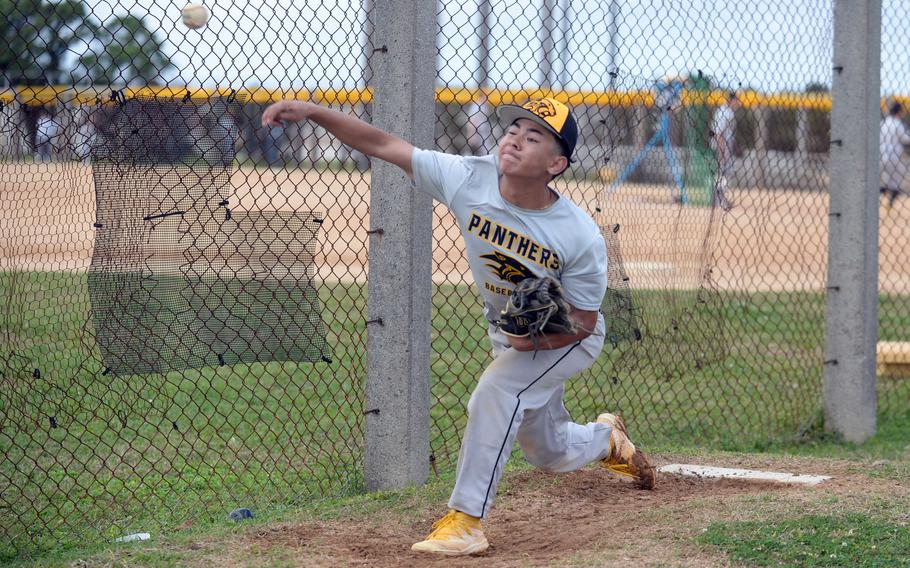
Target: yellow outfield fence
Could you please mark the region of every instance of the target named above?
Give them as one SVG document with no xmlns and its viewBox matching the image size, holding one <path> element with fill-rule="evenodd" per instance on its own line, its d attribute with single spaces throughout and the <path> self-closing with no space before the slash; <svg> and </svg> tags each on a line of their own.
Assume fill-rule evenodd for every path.
<svg viewBox="0 0 910 568">
<path fill-rule="evenodd" d="M 111 100 L 111 93 L 116 92 L 127 98 L 137 97 L 167 99 L 202 100 L 214 97 L 236 97 L 249 102 L 268 103 L 283 99 L 309 100 L 331 104 L 364 104 L 372 101 L 372 89 L 270 89 L 262 87 L 228 88 L 209 88 L 185 86 L 100 87 L 56 86 L 22 86 L 0 90 L 0 102 L 7 103 L 17 102 L 32 106 L 51 106 L 67 100 L 75 104 L 96 104 Z M 485 98 L 492 106 L 546 96 L 553 97 L 574 106 L 581 105 L 619 107 L 654 106 L 654 91 L 641 90 L 623 91 L 580 91 L 537 89 L 504 90 L 439 87 L 436 91 L 436 102 L 466 104 Z M 830 94 L 824 93 L 775 93 L 767 94 L 743 90 L 739 95 L 744 107 L 769 107 L 816 110 L 831 110 Z M 701 91 L 683 90 L 680 103 L 687 106 L 702 104 L 719 107 L 726 101 L 728 90 Z M 908 104 L 910 96 L 899 95 L 888 99 Z"/>
</svg>

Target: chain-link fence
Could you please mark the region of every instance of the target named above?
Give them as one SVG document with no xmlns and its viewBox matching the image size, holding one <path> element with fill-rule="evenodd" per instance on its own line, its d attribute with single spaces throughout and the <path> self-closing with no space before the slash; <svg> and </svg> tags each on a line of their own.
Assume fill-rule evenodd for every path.
<svg viewBox="0 0 910 568">
<path fill-rule="evenodd" d="M 165 530 L 224 516 L 242 506 L 257 514 L 313 496 L 363 491 L 362 416 L 369 175 L 366 162 L 309 124 L 267 130 L 260 125 L 261 112 L 274 94 L 304 89 L 316 100 L 369 117 L 357 92 L 317 91 L 333 84 L 299 77 L 352 77 L 362 85 L 368 69 L 361 38 L 336 32 L 364 27 L 366 10 L 341 6 L 316 10 L 271 4 L 253 17 L 238 4 L 209 4 L 213 19 L 207 29 L 191 32 L 179 24 L 180 6 L 165 1 L 145 8 L 132 2 L 2 2 L 4 36 L 16 49 L 3 55 L 2 121 L 0 125 L 0 291 L 3 315 L 0 348 L 1 558 L 43 548 Z M 356 57 L 300 61 L 297 50 L 306 46 L 314 53 L 349 52 Z M 241 88 L 247 84 L 272 86 L 271 92 Z M 202 90 L 213 82 L 228 88 Z"/>
<path fill-rule="evenodd" d="M 140 9 L 131 3 L 25 0 L 1 3 L 10 53 L 0 60 L 5 90 L 0 93 L 0 290 L 3 300 L 0 393 L 0 491 L 4 557 L 153 529 L 167 531 L 224 515 L 234 507 L 271 510 L 317 496 L 362 491 L 370 162 L 306 122 L 272 130 L 259 126 L 263 106 L 282 96 L 313 100 L 370 120 L 374 6 L 342 2 L 300 6 L 284 1 L 254 8 L 241 0 L 207 3 L 213 21 L 197 32 L 179 26 L 179 6 L 163 1 Z M 621 412 L 640 443 L 675 442 L 742 448 L 807 434 L 820 425 L 824 331 L 832 2 L 763 2 L 756 4 L 544 0 L 542 5 L 480 0 L 476 3 L 437 5 L 436 149 L 461 154 L 493 153 L 504 126 L 495 120 L 495 106 L 549 93 L 574 106 L 581 133 L 575 163 L 553 186 L 593 215 L 606 235 L 612 264 L 606 314 L 632 318 L 633 326 L 610 328 L 604 353 L 592 369 L 567 384 L 565 404 L 576 421 L 591 420 L 604 410 Z M 469 394 L 490 357 L 485 322 L 454 218 L 439 204 L 434 210 L 431 444 L 433 467 L 450 467 L 457 456 Z M 902 249 L 904 201 L 882 216 L 881 337 L 899 342 L 907 333 Z M 902 95 L 890 49 L 899 49 L 901 16 L 896 3 L 884 2 L 882 91 Z M 907 410 L 905 381 L 881 379 L 882 412 Z"/>
<path fill-rule="evenodd" d="M 520 3 L 504 1 L 440 6 L 438 82 L 453 88 L 472 84 L 467 102 L 445 105 L 436 138 L 439 147 L 464 154 L 488 152 L 503 129 L 491 112 L 498 102 L 522 101 L 543 93 L 555 93 L 574 106 L 581 132 L 575 165 L 554 186 L 589 211 L 612 238 L 611 262 L 623 262 L 642 339 L 612 338 L 596 366 L 567 385 L 566 404 L 575 420 L 591 420 L 605 410 L 621 412 L 641 441 L 669 440 L 741 447 L 792 436 L 818 425 L 824 333 L 827 208 L 828 91 L 831 83 L 832 4 L 771 2 L 761 5 L 610 2 L 598 3 L 546 2 L 532 11 Z M 450 365 L 438 382 L 438 451 L 451 459 L 460 435 L 448 425 L 464 414 L 462 393 L 470 390 L 473 378 L 452 384 Z M 449 284 L 467 288 L 470 278 L 465 258 L 453 263 L 455 220 L 437 205 L 437 274 L 446 271 Z M 437 294 L 437 304 L 452 313 L 465 312 L 478 300 L 471 294 Z M 461 365 L 480 370 L 489 359 L 483 339 L 477 349 L 465 349 Z M 793 33 L 785 39 L 768 32 L 768 21 L 785 22 Z M 465 337 L 477 327 L 476 317 L 461 322 Z M 449 318 L 436 324 L 439 332 L 453 324 Z M 460 271 L 447 270 L 442 262 L 458 265 Z"/>
<path fill-rule="evenodd" d="M 879 352 L 884 364 L 879 365 L 878 401 L 880 414 L 893 415 L 904 415 L 907 411 L 910 394 L 906 379 L 910 374 L 906 365 L 910 351 L 906 347 L 910 317 L 910 283 L 908 279 L 908 247 L 910 240 L 906 227 L 910 219 L 910 205 L 906 200 L 910 179 L 910 158 L 906 149 L 910 139 L 906 109 L 910 107 L 910 98 L 905 87 L 910 76 L 906 70 L 907 20 L 904 3 L 886 0 L 882 4 L 882 50 L 881 54 L 882 108 L 883 121 L 880 134 L 882 206 L 880 210 L 879 237 Z"/>
</svg>

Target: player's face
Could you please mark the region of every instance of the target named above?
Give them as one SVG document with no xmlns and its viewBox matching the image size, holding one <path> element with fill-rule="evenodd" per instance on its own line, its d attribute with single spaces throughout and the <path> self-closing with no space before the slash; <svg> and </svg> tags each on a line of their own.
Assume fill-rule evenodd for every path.
<svg viewBox="0 0 910 568">
<path fill-rule="evenodd" d="M 548 179 L 562 171 L 566 163 L 566 159 L 562 154 L 560 146 L 555 136 L 534 122 L 526 119 L 519 119 L 507 128 L 499 143 L 500 168 L 503 175 L 509 175 Z"/>
</svg>

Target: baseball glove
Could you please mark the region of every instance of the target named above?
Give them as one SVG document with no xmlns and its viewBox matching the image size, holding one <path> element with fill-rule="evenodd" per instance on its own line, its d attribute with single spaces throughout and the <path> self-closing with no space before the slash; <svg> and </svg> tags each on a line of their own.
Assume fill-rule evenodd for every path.
<svg viewBox="0 0 910 568">
<path fill-rule="evenodd" d="M 498 325 L 502 332 L 508 335 L 518 337 L 530 337 L 536 343 L 541 335 L 547 333 L 576 334 L 579 328 L 570 316 L 571 308 L 564 298 L 560 283 L 551 277 L 535 278 L 531 277 L 521 281 L 511 295 L 505 307 L 501 312 Z"/>
</svg>

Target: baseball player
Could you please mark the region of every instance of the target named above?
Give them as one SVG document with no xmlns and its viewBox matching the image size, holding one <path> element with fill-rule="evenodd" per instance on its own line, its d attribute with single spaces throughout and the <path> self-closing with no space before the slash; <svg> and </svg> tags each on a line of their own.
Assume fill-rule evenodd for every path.
<svg viewBox="0 0 910 568">
<path fill-rule="evenodd" d="M 54 147 L 57 142 L 57 137 L 60 132 L 59 126 L 56 121 L 51 110 L 48 108 L 42 112 L 36 126 L 36 132 L 35 157 L 36 161 L 47 161 L 52 158 Z"/>
<path fill-rule="evenodd" d="M 895 102 L 890 105 L 888 116 L 882 121 L 880 129 L 880 193 L 887 196 L 886 211 L 891 209 L 896 199 L 902 191 L 902 185 L 910 176 L 910 170 L 903 158 L 905 147 L 910 144 L 910 132 L 903 121 L 905 111 L 900 103 Z"/>
<path fill-rule="evenodd" d="M 654 488 L 655 472 L 643 454 L 634 447 L 619 416 L 602 413 L 594 423 L 574 424 L 562 403 L 564 381 L 592 365 L 603 347 L 604 319 L 598 311 L 607 286 L 607 255 L 600 229 L 586 213 L 548 185 L 569 166 L 577 139 L 577 124 L 568 106 L 547 97 L 521 106 L 503 104 L 496 113 L 507 127 L 495 155 L 477 157 L 452 155 L 421 149 L 353 117 L 308 102 L 282 101 L 267 108 L 262 119 L 264 126 L 309 119 L 364 154 L 396 164 L 414 181 L 414 187 L 448 206 L 458 221 L 473 275 L 484 304 L 494 360 L 482 374 L 468 404 L 468 420 L 459 455 L 455 486 L 448 504 L 450 511 L 435 524 L 428 538 L 413 545 L 412 550 L 454 556 L 481 553 L 489 547 L 480 522 L 489 514 L 502 472 L 516 439 L 529 463 L 556 473 L 576 470 L 595 460 L 615 472 L 635 478 L 643 488 Z M 549 276 L 560 281 L 573 318 L 582 330 L 572 335 L 546 334 L 537 340 L 506 335 L 495 324 L 513 289 L 523 278 Z"/>
<path fill-rule="evenodd" d="M 711 146 L 714 149 L 718 164 L 718 169 L 713 190 L 712 205 L 720 206 L 724 211 L 732 210 L 732 205 L 726 194 L 728 187 L 728 177 L 732 172 L 734 160 L 735 128 L 735 111 L 743 105 L 735 92 L 728 94 L 728 100 L 726 104 L 718 108 L 713 118 L 711 129 L 712 133 Z"/>
</svg>

